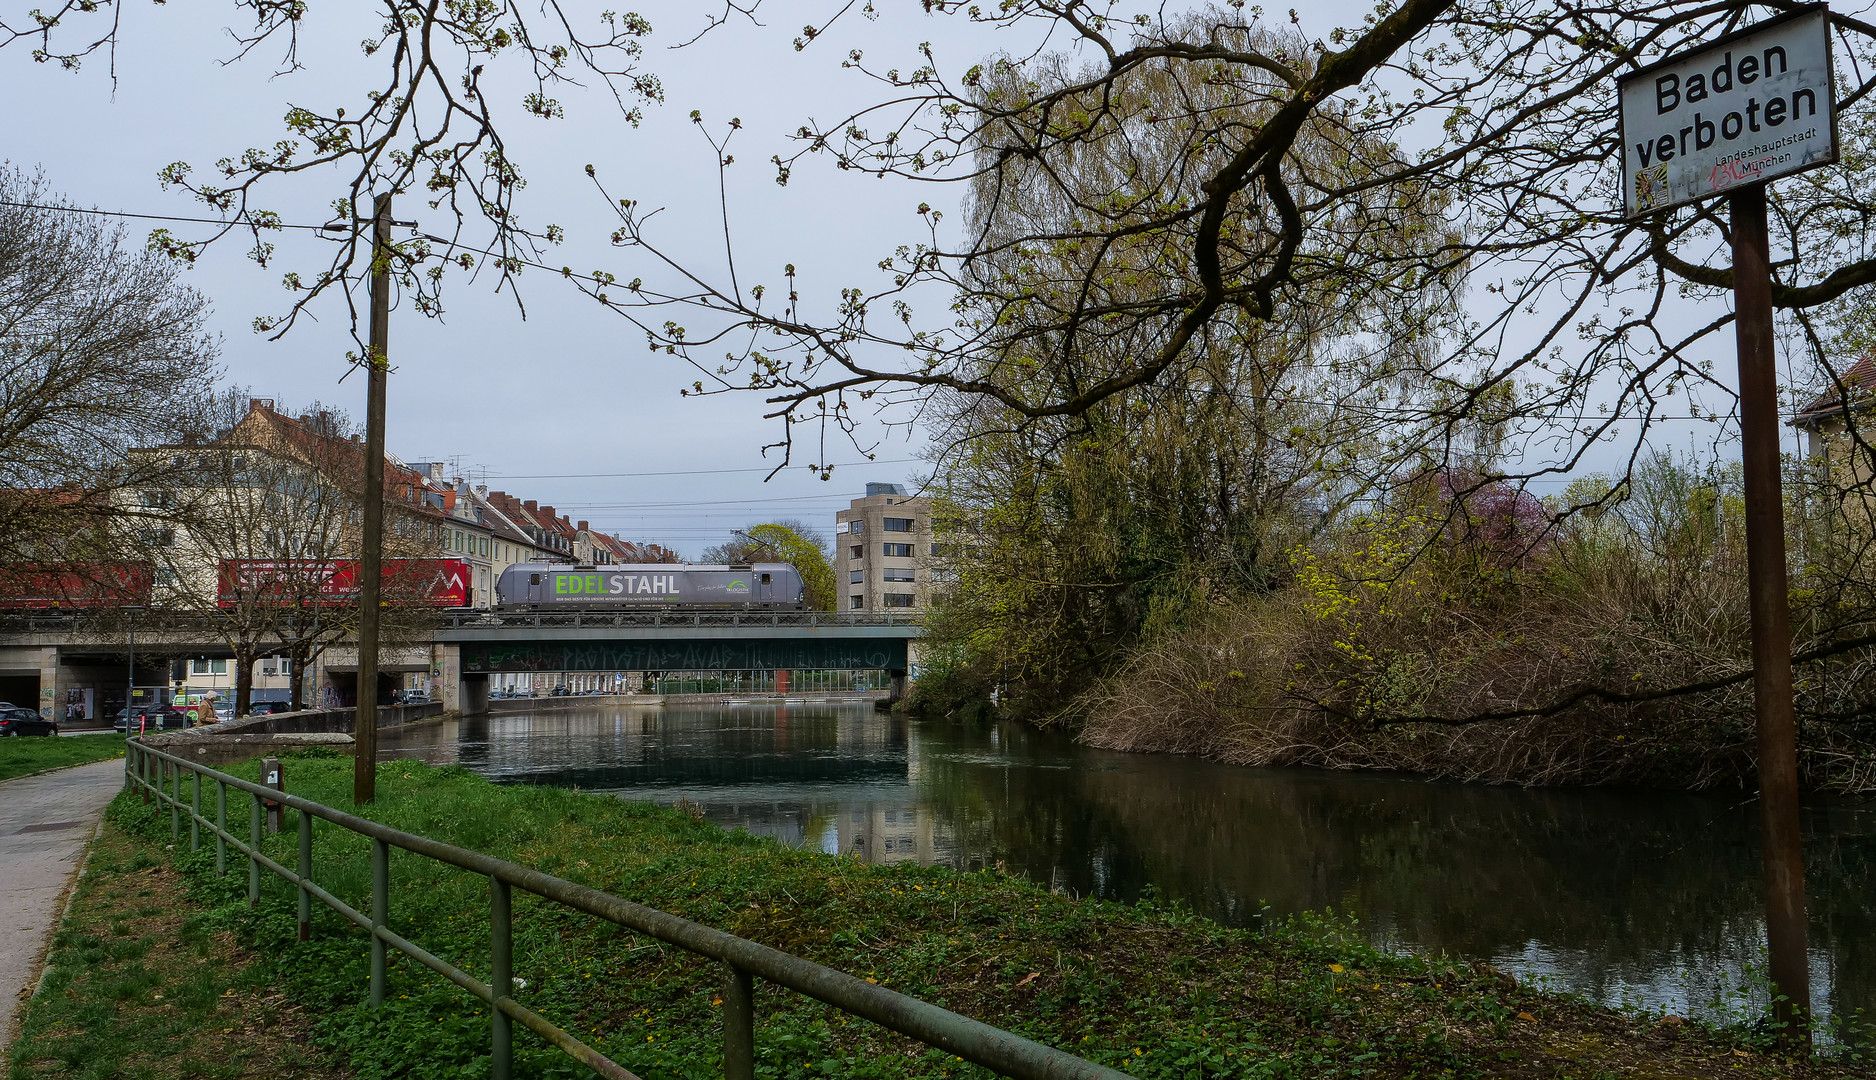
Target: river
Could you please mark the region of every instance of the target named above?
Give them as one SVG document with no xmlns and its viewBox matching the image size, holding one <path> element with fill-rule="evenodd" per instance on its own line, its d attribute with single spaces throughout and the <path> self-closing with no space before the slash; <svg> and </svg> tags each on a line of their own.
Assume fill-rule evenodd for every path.
<svg viewBox="0 0 1876 1080">
<path fill-rule="evenodd" d="M 569 708 L 386 729 L 383 752 L 470 768 L 497 781 L 573 786 L 666 804 L 689 802 L 716 823 L 870 861 L 917 860 L 971 870 L 995 865 L 1065 893 L 1131 901 L 1150 888 L 1229 925 L 1327 908 L 1352 916 L 1371 940 L 1384 947 L 1483 959 L 1515 974 L 1600 1001 L 1708 1017 L 1738 1014 L 1764 950 L 1754 807 L 1742 798 L 1651 792 L 1488 787 L 1373 774 L 1240 768 L 1189 758 L 1099 751 L 1026 727 L 970 728 L 879 714 L 863 703 L 807 703 L 709 706 Z M 1876 804 L 1814 801 L 1804 816 L 1814 1008 L 1822 1015 L 1876 1010 Z"/>
</svg>

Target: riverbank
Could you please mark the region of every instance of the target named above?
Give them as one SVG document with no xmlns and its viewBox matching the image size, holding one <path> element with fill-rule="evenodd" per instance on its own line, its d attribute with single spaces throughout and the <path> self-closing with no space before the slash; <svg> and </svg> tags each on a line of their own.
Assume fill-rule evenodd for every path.
<svg viewBox="0 0 1876 1080">
<path fill-rule="evenodd" d="M 1388 955 L 1363 944 L 1352 926 L 1329 918 L 1295 920 L 1257 930 L 1228 930 L 1175 905 L 1075 901 L 998 872 L 966 873 L 904 863 L 884 866 L 801 851 L 647 805 L 546 787 L 497 787 L 463 770 L 398 761 L 385 764 L 371 816 L 397 827 L 487 851 L 806 956 L 1144 1077 L 1235 1076 L 1859 1076 L 1855 1063 L 1795 1063 L 1768 1056 L 1752 1032 L 1657 1022 L 1536 993 L 1488 969 Z M 290 892 L 273 880 L 258 912 L 245 909 L 245 873 L 216 878 L 211 853 L 176 856 L 203 917 L 231 928 L 246 949 L 276 958 L 276 977 L 288 1000 L 319 1020 L 308 1030 L 313 1046 L 339 1054 L 357 1075 L 455 1076 L 482 1066 L 488 1028 L 470 998 L 425 972 L 394 963 L 391 999 L 376 1014 L 362 1006 L 367 965 L 360 933 L 319 910 L 313 942 L 296 943 Z M 524 1003 L 579 1031 L 646 1080 L 675 1080 L 718 1072 L 717 974 L 706 964 L 581 917 L 520 901 L 515 961 Z M 974 1075 L 979 1072 L 793 997 L 759 990 L 758 1058 L 765 1074 L 794 1080 L 838 1073 L 881 1077 Z M 403 854 L 394 859 L 393 927 L 473 968 L 487 953 L 486 884 Z M 329 828 L 316 831 L 315 863 L 340 897 L 362 903 L 369 886 L 366 846 Z M 300 757 L 286 763 L 290 790 L 333 805 L 348 805 L 350 762 Z M 122 799 L 113 810 L 155 853 L 168 841 L 168 826 L 137 803 Z M 525 1066 L 536 1073 L 558 1059 L 535 1043 L 523 1042 Z M 270 839 L 277 857 L 291 861 L 292 831 Z"/>
<path fill-rule="evenodd" d="M 100 734 L 68 737 L 0 739 L 0 781 L 66 767 L 124 756 L 124 740 L 122 736 Z"/>
</svg>

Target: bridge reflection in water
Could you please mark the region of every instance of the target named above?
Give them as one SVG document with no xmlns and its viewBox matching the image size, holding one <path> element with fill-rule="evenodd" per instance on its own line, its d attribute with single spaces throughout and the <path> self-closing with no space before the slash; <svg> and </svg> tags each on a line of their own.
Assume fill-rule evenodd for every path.
<svg viewBox="0 0 1876 1080">
<path fill-rule="evenodd" d="M 688 801 L 717 823 L 871 861 L 919 860 L 968 869 L 1000 864 L 1049 888 L 1132 901 L 1150 887 L 1229 924 L 1252 925 L 1263 915 L 1332 908 L 1353 914 L 1369 938 L 1382 945 L 1480 958 L 1608 1003 L 1632 1001 L 1687 1015 L 1716 1015 L 1713 1002 L 1751 983 L 1746 971 L 1763 957 L 1755 819 L 1746 800 L 1663 793 L 1497 788 L 1374 775 L 1242 769 L 1186 758 L 1105 753 L 1024 728 L 968 729 L 879 715 L 863 704 L 569 710 L 386 731 L 386 752 L 463 765 L 501 781 L 571 785 L 669 804 Z M 1814 1007 L 1821 1013 L 1876 1012 L 1876 837 L 1876 807 L 1818 803 L 1806 807 L 1807 881 L 1812 913 Z"/>
</svg>

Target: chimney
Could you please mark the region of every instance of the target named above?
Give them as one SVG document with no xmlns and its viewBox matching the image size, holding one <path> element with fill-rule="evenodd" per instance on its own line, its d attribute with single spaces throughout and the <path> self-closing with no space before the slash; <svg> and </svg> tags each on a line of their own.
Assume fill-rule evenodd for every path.
<svg viewBox="0 0 1876 1080">
<path fill-rule="evenodd" d="M 362 445 L 363 441 L 363 434 L 354 434 L 351 441 L 355 444 Z"/>
<path fill-rule="evenodd" d="M 313 418 L 310 414 L 302 414 L 296 418 L 296 422 L 303 427 L 311 427 Z"/>
<path fill-rule="evenodd" d="M 489 490 L 486 484 L 480 484 L 475 487 L 477 495 L 485 499 L 489 497 Z"/>
<path fill-rule="evenodd" d="M 319 429 L 322 433 L 330 431 L 332 426 L 331 421 L 331 412 L 323 410 L 317 413 L 319 424 Z"/>
<path fill-rule="evenodd" d="M 553 507 L 549 506 L 541 506 L 541 513 L 548 519 L 550 524 L 557 524 L 557 515 Z"/>
<path fill-rule="evenodd" d="M 585 520 L 577 521 L 577 529 L 582 532 L 589 531 L 589 522 Z"/>
<path fill-rule="evenodd" d="M 257 411 L 266 411 L 271 412 L 274 406 L 274 399 L 262 398 L 249 398 L 248 407 L 250 413 Z"/>
<path fill-rule="evenodd" d="M 523 502 L 524 508 L 531 514 L 537 513 L 539 508 L 536 500 L 527 500 Z"/>
</svg>

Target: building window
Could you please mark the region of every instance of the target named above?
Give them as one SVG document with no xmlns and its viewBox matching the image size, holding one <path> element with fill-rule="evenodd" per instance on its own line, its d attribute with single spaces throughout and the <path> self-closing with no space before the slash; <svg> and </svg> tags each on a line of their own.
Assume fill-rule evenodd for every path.
<svg viewBox="0 0 1876 1080">
<path fill-rule="evenodd" d="M 864 534 L 864 521 L 860 519 L 855 519 L 849 523 L 849 532 L 854 535 L 860 535 Z"/>
<path fill-rule="evenodd" d="M 864 557 L 864 545 L 852 545 L 850 548 L 850 561 L 861 561 Z"/>
<path fill-rule="evenodd" d="M 865 574 L 865 570 L 852 570 L 850 573 L 850 584 L 860 584 L 864 582 Z"/>
<path fill-rule="evenodd" d="M 137 530 L 138 541 L 145 546 L 159 548 L 167 548 L 173 546 L 174 540 L 174 531 L 169 528 L 158 528 L 144 527 Z"/>
<path fill-rule="evenodd" d="M 883 555 L 889 557 L 908 558 L 912 557 L 912 544 L 904 544 L 886 543 L 882 545 Z"/>
<path fill-rule="evenodd" d="M 883 572 L 883 580 L 890 582 L 915 582 L 915 571 L 911 568 L 886 568 Z"/>
<path fill-rule="evenodd" d="M 908 593 L 884 593 L 883 598 L 883 606 L 890 608 L 910 608 L 914 606 L 915 598 L 914 594 Z"/>
<path fill-rule="evenodd" d="M 142 493 L 141 503 L 144 508 L 167 508 L 171 506 L 172 502 L 169 491 L 146 491 Z"/>
<path fill-rule="evenodd" d="M 883 531 L 892 532 L 914 532 L 914 519 L 887 517 L 883 519 Z"/>
<path fill-rule="evenodd" d="M 195 675 L 226 675 L 228 671 L 228 659 L 192 659 L 190 663 L 190 674 Z"/>
<path fill-rule="evenodd" d="M 850 609 L 858 610 L 864 608 L 865 604 L 864 596 L 860 594 L 850 595 Z"/>
</svg>

